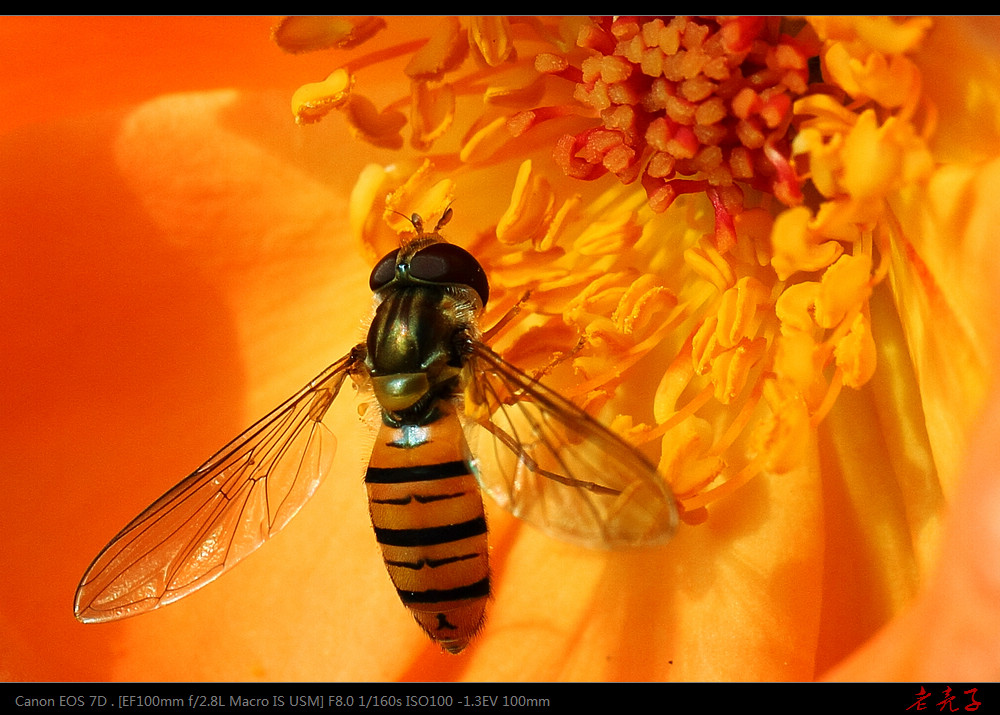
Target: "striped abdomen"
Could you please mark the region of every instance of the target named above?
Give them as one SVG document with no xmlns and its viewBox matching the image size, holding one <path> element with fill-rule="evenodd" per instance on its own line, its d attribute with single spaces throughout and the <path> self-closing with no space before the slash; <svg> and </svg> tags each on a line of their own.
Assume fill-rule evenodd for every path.
<svg viewBox="0 0 1000 715">
<path fill-rule="evenodd" d="M 463 433 L 457 417 L 449 409 L 435 421 L 422 427 L 380 425 L 366 477 L 372 522 L 391 579 L 402 601 L 427 633 L 445 649 L 455 654 L 463 649 L 482 624 L 489 588 L 486 523 L 481 493 L 463 453 Z"/>
</svg>

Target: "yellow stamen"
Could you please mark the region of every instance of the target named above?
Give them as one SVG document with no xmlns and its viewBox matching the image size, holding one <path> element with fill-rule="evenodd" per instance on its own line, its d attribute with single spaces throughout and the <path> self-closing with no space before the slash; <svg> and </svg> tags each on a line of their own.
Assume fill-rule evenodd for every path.
<svg viewBox="0 0 1000 715">
<path fill-rule="evenodd" d="M 901 231 L 888 206 L 892 193 L 926 179 L 933 167 L 926 141 L 935 124 L 935 109 L 921 97 L 922 78 L 910 54 L 930 26 L 926 20 L 827 18 L 795 22 L 758 18 L 577 18 L 562 19 L 442 18 L 425 38 L 375 50 L 348 62 L 329 87 L 314 88 L 297 105 L 341 108 L 361 137 L 384 146 L 401 147 L 407 106 L 412 148 L 423 158 L 366 178 L 357 200 L 375 206 L 387 192 L 386 217 L 396 231 L 411 230 L 400 216 L 418 212 L 429 222 L 449 205 L 478 201 L 464 189 L 488 174 L 489 207 L 463 237 L 490 273 L 493 295 L 489 316 L 501 316 L 530 289 L 531 299 L 505 329 L 499 345 L 595 408 L 631 391 L 630 372 L 650 353 L 667 364 L 654 402 L 652 426 L 635 419 L 644 409 L 625 410 L 613 422 L 637 440 L 661 439 L 663 473 L 681 493 L 687 519 L 703 518 L 704 509 L 764 470 L 783 474 L 801 463 L 815 427 L 844 387 L 861 388 L 876 370 L 869 302 L 874 287 L 887 276 Z M 380 111 L 352 90 L 360 69 L 393 62 L 409 80 L 409 92 L 390 98 Z M 366 249 L 390 244 L 391 232 L 361 221 Z M 492 194 L 501 185 L 510 198 L 497 204 Z"/>
</svg>

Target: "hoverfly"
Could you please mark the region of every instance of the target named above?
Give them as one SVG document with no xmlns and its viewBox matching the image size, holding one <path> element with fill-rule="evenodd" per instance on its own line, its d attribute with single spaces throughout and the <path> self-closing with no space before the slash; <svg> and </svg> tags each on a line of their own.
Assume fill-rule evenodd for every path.
<svg viewBox="0 0 1000 715">
<path fill-rule="evenodd" d="M 490 296 L 484 269 L 469 252 L 444 240 L 438 232 L 451 216 L 449 208 L 431 233 L 424 232 L 420 216 L 411 217 L 417 236 L 378 261 L 369 280 L 377 304 L 367 338 L 143 511 L 104 547 L 85 573 L 76 592 L 75 615 L 82 622 L 101 622 L 129 617 L 179 600 L 217 578 L 283 528 L 315 491 L 332 463 L 335 442 L 322 421 L 348 376 L 375 396 L 381 419 L 365 478 L 373 526 L 392 584 L 421 627 L 447 652 L 459 653 L 481 627 L 490 590 L 487 533 L 481 489 L 515 515 L 556 536 L 588 546 L 617 547 L 663 543 L 672 535 L 678 518 L 674 499 L 653 465 L 621 439 L 564 398 L 511 365 L 485 344 L 476 320 Z M 469 448 L 479 432 L 478 452 Z"/>
</svg>

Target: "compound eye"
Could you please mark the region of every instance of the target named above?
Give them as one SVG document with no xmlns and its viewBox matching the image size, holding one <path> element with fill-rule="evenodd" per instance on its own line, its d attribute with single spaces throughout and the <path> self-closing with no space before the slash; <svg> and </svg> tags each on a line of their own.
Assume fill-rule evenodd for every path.
<svg viewBox="0 0 1000 715">
<path fill-rule="evenodd" d="M 399 251 L 398 247 L 378 261 L 370 276 L 370 288 L 373 292 L 378 290 L 390 282 L 395 277 L 396 267 L 396 262 Z"/>
<path fill-rule="evenodd" d="M 472 254 L 458 246 L 446 243 L 434 243 L 416 253 L 410 263 L 410 273 L 415 279 L 435 283 L 452 283 L 467 286 L 476 291 L 485 307 L 489 296 L 489 284 L 484 270 Z"/>
</svg>

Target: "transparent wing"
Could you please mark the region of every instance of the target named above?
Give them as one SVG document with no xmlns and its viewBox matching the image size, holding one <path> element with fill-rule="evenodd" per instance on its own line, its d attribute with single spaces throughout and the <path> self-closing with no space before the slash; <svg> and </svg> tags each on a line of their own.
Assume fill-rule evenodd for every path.
<svg viewBox="0 0 1000 715">
<path fill-rule="evenodd" d="M 337 442 L 321 421 L 347 376 L 361 363 L 356 350 L 321 373 L 306 386 L 219 451 L 202 466 L 153 503 L 122 530 L 96 558 L 82 578 L 75 597 L 75 617 L 84 622 L 101 622 L 132 616 L 178 600 L 210 582 L 258 548 L 290 520 L 315 491 L 332 462 Z"/>
<path fill-rule="evenodd" d="M 573 404 L 509 364 L 483 344 L 474 341 L 469 362 L 470 374 L 466 392 L 466 413 L 472 422 L 481 428 L 474 462 L 481 487 L 510 512 L 556 537 L 591 547 L 619 548 L 663 543 L 671 537 L 677 525 L 677 510 L 673 496 L 653 465 L 642 455 Z"/>
</svg>

